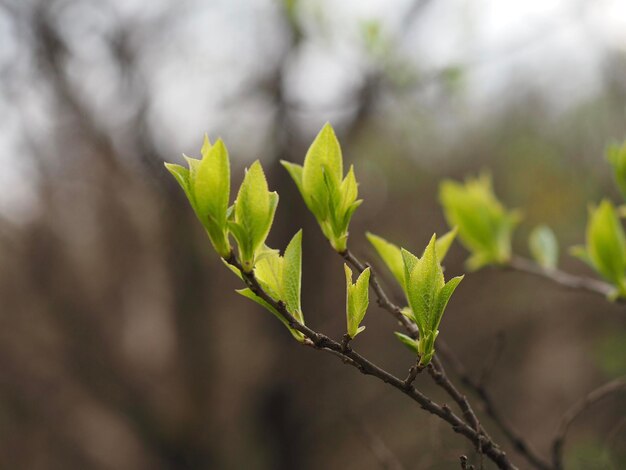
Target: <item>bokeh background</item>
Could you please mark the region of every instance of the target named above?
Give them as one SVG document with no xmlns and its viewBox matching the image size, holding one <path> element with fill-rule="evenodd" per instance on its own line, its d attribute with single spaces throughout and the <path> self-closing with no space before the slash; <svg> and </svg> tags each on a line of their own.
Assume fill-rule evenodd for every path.
<svg viewBox="0 0 626 470">
<path fill-rule="evenodd" d="M 302 161 L 308 145 L 325 120 L 334 123 L 347 164 L 354 163 L 364 202 L 352 221 L 350 244 L 355 254 L 380 266 L 363 235 L 367 229 L 419 252 L 433 233 L 447 230 L 437 199 L 438 182 L 490 170 L 500 199 L 525 213 L 514 239 L 517 253 L 527 254 L 527 234 L 537 223 L 549 223 L 561 241 L 561 265 L 572 272 L 589 274 L 584 265 L 567 255 L 567 247 L 583 241 L 587 204 L 608 197 L 619 202 L 603 152 L 608 142 L 626 137 L 626 4 L 621 0 L 562 0 L 517 2 L 498 0 L 210 0 L 1 0 L 0 13 L 0 467 L 10 469 L 456 469 L 461 452 L 478 461 L 463 439 L 398 393 L 344 366 L 333 357 L 299 346 L 271 315 L 233 293 L 238 281 L 222 266 L 163 162 L 182 162 L 182 153 L 198 155 L 204 133 L 225 139 L 233 164 L 233 187 L 238 186 L 246 165 L 259 158 L 281 199 L 269 244 L 281 248 L 300 227 L 304 228 L 304 311 L 308 323 L 338 338 L 344 332 L 344 286 L 342 260 L 332 252 L 278 160 Z M 498 356 L 488 384 L 503 415 L 545 456 L 560 415 L 584 393 L 626 370 L 626 315 L 623 308 L 591 294 L 572 292 L 523 274 L 487 269 L 468 275 L 448 307 L 440 334 L 476 376 Z M 572 428 L 566 452 L 569 469 L 626 468 L 626 398 L 608 398 L 581 417 Z M 391 335 L 397 326 L 373 304 L 357 348 L 393 372 L 403 376 L 414 359 Z M 456 244 L 447 259 L 447 273 L 461 274 L 466 252 Z M 439 400 L 444 398 L 421 376 L 416 383 Z M 501 435 L 485 416 L 487 428 L 502 442 Z M 509 447 L 513 459 L 525 469 L 525 462 Z M 386 285 L 401 299 L 388 275 Z"/>
</svg>

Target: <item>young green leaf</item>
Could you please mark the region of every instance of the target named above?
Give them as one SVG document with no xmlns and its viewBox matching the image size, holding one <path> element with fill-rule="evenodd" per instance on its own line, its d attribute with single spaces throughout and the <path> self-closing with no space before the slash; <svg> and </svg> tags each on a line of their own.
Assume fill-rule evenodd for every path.
<svg viewBox="0 0 626 470">
<path fill-rule="evenodd" d="M 416 322 L 421 331 L 429 330 L 432 323 L 432 319 L 435 314 L 437 297 L 438 293 L 444 286 L 444 279 L 443 272 L 437 260 L 435 249 L 435 236 L 433 236 L 426 249 L 422 257 L 414 265 L 410 273 L 407 282 L 407 292 L 409 303 L 414 314 Z"/>
<path fill-rule="evenodd" d="M 290 327 L 288 323 L 279 312 L 275 309 L 263 299 L 255 294 L 248 288 L 240 289 L 235 292 L 243 296 L 252 300 L 265 308 L 269 311 L 285 325 L 296 340 L 303 342 L 304 340 L 304 335 L 300 332 Z"/>
<path fill-rule="evenodd" d="M 343 165 L 342 154 L 340 146 L 332 126 L 327 122 L 316 137 L 306 154 L 303 167 L 302 182 L 304 191 L 313 200 L 317 202 L 313 205 L 320 216 L 326 213 L 329 197 L 325 175 L 332 180 L 339 181 L 343 178 Z"/>
<path fill-rule="evenodd" d="M 366 237 L 375 249 L 380 257 L 386 265 L 401 286 L 404 288 L 404 283 L 405 277 L 403 260 L 400 248 L 377 235 L 367 232 Z"/>
<path fill-rule="evenodd" d="M 613 170 L 613 174 L 615 182 L 623 197 L 626 199 L 626 140 L 621 144 L 612 144 L 607 150 L 607 158 L 611 165 Z"/>
<path fill-rule="evenodd" d="M 354 338 L 358 334 L 366 328 L 360 325 L 368 308 L 369 300 L 368 294 L 369 288 L 370 268 L 366 268 L 359 276 L 356 283 L 352 284 L 352 272 L 348 266 L 344 264 L 346 280 L 346 305 L 347 327 L 347 333 L 350 338 Z"/>
<path fill-rule="evenodd" d="M 301 261 L 302 263 L 301 248 L 302 232 L 300 229 L 292 239 L 285 250 L 284 256 L 282 282 L 283 282 L 283 297 L 287 310 L 299 320 L 303 323 L 301 307 Z"/>
<path fill-rule="evenodd" d="M 311 208 L 308 198 L 305 194 L 302 181 L 303 167 L 300 165 L 281 160 L 281 163 L 288 172 L 296 184 L 297 187 L 310 210 Z"/>
<path fill-rule="evenodd" d="M 626 297 L 626 238 L 621 224 L 612 203 L 604 199 L 597 208 L 591 210 L 586 232 L 586 246 L 584 251 L 579 248 L 573 250 L 573 254 L 587 261 L 594 269 L 615 286 L 616 290 L 615 296 Z"/>
<path fill-rule="evenodd" d="M 437 256 L 436 245 L 436 235 L 433 235 L 421 258 L 416 257 L 406 250 L 401 251 L 404 265 L 406 293 L 408 302 L 415 322 L 420 332 L 420 339 L 416 342 L 421 365 L 427 365 L 433 357 L 435 351 L 434 344 L 439 332 L 438 328 L 445 309 L 452 294 L 464 276 L 456 277 L 445 283 L 443 271 Z"/>
<path fill-rule="evenodd" d="M 343 253 L 347 248 L 348 227 L 354 211 L 358 208 L 362 201 L 357 199 L 358 195 L 358 187 L 352 166 L 343 179 L 343 162 L 341 149 L 333 128 L 327 123 L 319 133 L 311 145 L 306 154 L 303 166 L 284 161 L 280 161 L 287 170 L 296 184 L 307 206 L 316 218 L 324 234 L 335 250 Z"/>
<path fill-rule="evenodd" d="M 513 230 L 521 218 L 517 211 L 507 211 L 497 199 L 494 194 L 489 176 L 484 175 L 475 179 L 469 179 L 463 184 L 448 180 L 443 182 L 440 188 L 440 198 L 447 221 L 452 226 L 458 227 L 459 238 L 472 255 L 467 262 L 468 268 L 474 270 L 488 264 L 503 264 L 509 261 L 511 254 L 511 238 Z"/>
<path fill-rule="evenodd" d="M 247 171 L 237 196 L 234 207 L 234 220 L 229 221 L 229 228 L 238 243 L 240 257 L 243 268 L 248 272 L 253 269 L 256 259 L 257 253 L 263 245 L 269 233 L 273 220 L 278 200 L 278 194 L 274 192 L 269 192 L 267 182 L 260 162 L 256 161 Z"/>
<path fill-rule="evenodd" d="M 228 154 L 227 150 L 221 138 L 212 147 L 206 138 L 203 146 L 202 153 L 203 158 L 199 163 L 193 181 L 193 190 L 195 197 L 196 206 L 200 214 L 207 214 L 211 217 L 221 226 L 225 226 L 226 220 L 226 213 L 229 204 L 230 190 L 230 170 Z"/>
<path fill-rule="evenodd" d="M 394 332 L 395 337 L 404 345 L 411 351 L 416 354 L 418 354 L 418 342 L 409 336 L 405 334 L 398 332 Z"/>
<path fill-rule="evenodd" d="M 283 293 L 284 280 L 283 276 L 284 270 L 284 259 L 280 255 L 277 250 L 271 250 L 264 247 L 262 257 L 258 256 L 255 264 L 254 271 L 255 276 L 264 291 L 268 293 L 275 301 L 284 300 L 284 291 Z"/>
<path fill-rule="evenodd" d="M 542 225 L 535 228 L 531 233 L 529 239 L 529 246 L 531 254 L 537 263 L 545 269 L 552 269 L 556 268 L 558 260 L 558 242 L 552 230 L 548 226 Z"/>
<path fill-rule="evenodd" d="M 280 255 L 278 251 L 265 246 L 261 247 L 257 252 L 254 270 L 254 276 L 262 288 L 273 300 L 283 302 L 288 312 L 299 322 L 304 324 L 304 318 L 301 307 L 301 247 L 302 231 L 297 231 L 285 250 L 284 257 Z M 289 326 L 282 316 L 269 304 L 255 294 L 249 288 L 236 291 L 244 296 L 253 300 L 267 309 L 280 319 L 283 324 Z M 239 278 L 243 279 L 242 273 L 235 267 L 224 261 L 228 268 L 236 274 Z M 289 328 L 294 337 L 299 340 L 303 339 L 302 334 L 296 330 Z"/>
<path fill-rule="evenodd" d="M 403 289 L 405 289 L 405 278 L 404 265 L 402 251 L 399 247 L 381 237 L 366 231 L 366 237 Z M 457 233 L 457 228 L 455 227 L 440 238 L 436 240 L 435 248 L 439 262 L 443 261 Z"/>
<path fill-rule="evenodd" d="M 202 149 L 202 160 L 185 157 L 189 166 L 188 170 L 182 166 L 166 163 L 165 165 L 184 191 L 196 215 L 204 227 L 212 244 L 220 256 L 224 258 L 230 254 L 231 248 L 228 239 L 227 211 L 230 194 L 230 169 L 228 151 L 220 138 L 213 146 L 205 135 L 205 139 Z"/>
<path fill-rule="evenodd" d="M 441 237 L 436 240 L 435 248 L 439 262 L 443 262 L 448 252 L 450 247 L 455 239 L 459 229 L 455 226 L 448 232 Z"/>
</svg>

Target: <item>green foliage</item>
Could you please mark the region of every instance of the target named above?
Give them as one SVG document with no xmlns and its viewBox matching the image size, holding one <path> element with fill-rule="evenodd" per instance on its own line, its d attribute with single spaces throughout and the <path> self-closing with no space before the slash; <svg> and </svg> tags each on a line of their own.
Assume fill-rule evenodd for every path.
<svg viewBox="0 0 626 470">
<path fill-rule="evenodd" d="M 366 236 L 367 238 L 403 289 L 406 292 L 404 266 L 403 259 L 400 247 L 397 246 L 381 237 L 367 231 Z M 442 262 L 457 234 L 457 229 L 456 227 L 435 241 L 435 247 L 437 254 L 438 260 Z"/>
<path fill-rule="evenodd" d="M 347 247 L 348 228 L 352 215 L 363 200 L 357 200 L 358 192 L 356 179 L 352 165 L 344 179 L 343 175 L 343 162 L 341 148 L 331 125 L 326 123 L 311 145 L 305 157 L 303 166 L 284 161 L 281 162 L 295 182 L 308 208 L 315 216 L 324 234 L 336 251 L 341 252 L 345 251 Z"/>
<path fill-rule="evenodd" d="M 418 354 L 418 341 L 405 334 L 398 332 L 394 332 L 394 334 L 399 341 L 412 352 L 417 355 Z"/>
<path fill-rule="evenodd" d="M 279 198 L 277 193 L 269 191 L 266 179 L 260 161 L 255 161 L 246 173 L 229 218 L 228 227 L 238 244 L 240 260 L 245 271 L 249 272 L 253 269 L 258 252 L 262 248 L 271 227 Z"/>
<path fill-rule="evenodd" d="M 614 179 L 618 188 L 625 199 L 626 199 L 626 140 L 621 144 L 613 144 L 609 146 L 606 153 L 607 155 L 607 159 L 612 166 Z"/>
<path fill-rule="evenodd" d="M 529 239 L 529 246 L 531 254 L 537 263 L 545 269 L 552 269 L 556 268 L 558 261 L 558 253 L 559 251 L 558 242 L 552 230 L 548 226 L 542 225 L 535 228 L 531 233 Z"/>
<path fill-rule="evenodd" d="M 265 246 L 258 252 L 256 264 L 253 271 L 256 279 L 265 292 L 274 300 L 283 302 L 288 312 L 299 322 L 304 324 L 304 318 L 301 306 L 301 249 L 302 231 L 300 230 L 294 236 L 285 250 L 283 257 L 278 252 Z M 258 303 L 274 314 L 290 331 L 297 340 L 302 341 L 304 337 L 299 331 L 290 328 L 286 320 L 268 303 L 249 289 L 245 288 L 236 291 L 240 294 Z M 241 273 L 235 267 L 228 265 L 231 270 L 242 279 Z"/>
<path fill-rule="evenodd" d="M 366 328 L 360 325 L 366 313 L 369 303 L 369 297 L 368 293 L 369 289 L 370 268 L 366 268 L 360 275 L 355 283 L 352 282 L 352 272 L 350 268 L 344 264 L 346 280 L 346 305 L 347 327 L 347 333 L 352 339 Z"/>
<path fill-rule="evenodd" d="M 464 184 L 449 180 L 444 181 L 440 188 L 440 200 L 443 206 L 446 218 L 450 226 L 458 227 L 460 240 L 467 249 L 472 253 L 467 262 L 468 269 L 475 270 L 489 264 L 504 264 L 509 261 L 511 254 L 511 238 L 513 230 L 521 218 L 517 211 L 507 211 L 493 193 L 491 179 L 488 175 L 484 174 L 477 178 L 467 179 Z"/>
<path fill-rule="evenodd" d="M 626 297 L 626 241 L 624 231 L 612 203 L 604 199 L 597 208 L 591 208 L 586 234 L 586 247 L 578 246 L 572 248 L 571 253 L 587 263 L 614 286 L 615 290 L 610 298 Z"/>
<path fill-rule="evenodd" d="M 413 314 L 413 318 L 420 332 L 420 339 L 416 342 L 421 365 L 428 365 L 435 351 L 434 344 L 439 332 L 438 327 L 450 297 L 464 276 L 454 277 L 445 284 L 443 270 L 438 260 L 435 246 L 437 237 L 434 234 L 420 259 L 404 249 L 401 250 L 403 260 L 405 276 L 406 295 Z"/>
<path fill-rule="evenodd" d="M 204 227 L 213 246 L 220 256 L 226 257 L 230 254 L 231 249 L 228 239 L 228 230 L 227 215 L 230 192 L 230 168 L 228 152 L 222 140 L 219 140 L 212 146 L 207 136 L 201 149 L 202 159 L 186 158 L 189 167 L 185 168 L 175 164 L 165 163 L 166 167 L 183 189 L 196 215 Z"/>
</svg>

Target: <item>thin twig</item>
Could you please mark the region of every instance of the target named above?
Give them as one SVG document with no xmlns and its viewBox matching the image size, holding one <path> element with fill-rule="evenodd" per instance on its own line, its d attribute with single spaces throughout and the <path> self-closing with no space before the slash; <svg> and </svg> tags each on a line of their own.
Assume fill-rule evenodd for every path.
<svg viewBox="0 0 626 470">
<path fill-rule="evenodd" d="M 420 363 L 419 357 L 418 359 L 414 365 L 410 367 L 408 374 L 404 382 L 406 388 L 410 388 L 415 380 L 418 374 L 421 373 L 424 368 Z"/>
<path fill-rule="evenodd" d="M 483 404 L 484 410 L 487 414 L 498 427 L 517 452 L 536 468 L 540 470 L 549 470 L 552 468 L 550 464 L 540 456 L 528 442 L 505 420 L 496 407 L 491 395 L 484 385 L 474 380 L 467 371 L 465 367 L 461 362 L 445 343 L 441 342 L 438 346 L 439 353 L 452 368 L 463 384 L 477 395 Z"/>
<path fill-rule="evenodd" d="M 501 469 L 516 469 L 507 456 L 492 439 L 483 440 L 480 434 L 452 411 L 446 404 L 440 405 L 435 402 L 411 385 L 407 388 L 404 381 L 376 365 L 353 350 L 344 351 L 340 343 L 324 335 L 297 321 L 286 308 L 284 302 L 276 301 L 261 287 L 253 273 L 244 272 L 239 262 L 232 253 L 225 261 L 240 270 L 244 281 L 248 288 L 275 309 L 291 328 L 303 334 L 307 340 L 303 343 L 323 351 L 330 351 L 334 355 L 340 357 L 344 363 L 356 368 L 365 375 L 371 375 L 392 386 L 406 395 L 419 404 L 421 408 L 437 416 L 449 424 L 454 431 L 464 436 L 477 447 L 481 446 L 484 453 L 491 460 Z"/>
<path fill-rule="evenodd" d="M 614 287 L 607 283 L 599 280 L 587 277 L 574 275 L 558 269 L 548 269 L 543 267 L 531 260 L 518 256 L 513 256 L 506 267 L 512 269 L 548 279 L 560 285 L 570 289 L 581 290 L 601 295 L 605 297 L 609 296 L 615 291 Z M 616 301 L 623 302 L 625 299 L 616 299 Z"/>
<path fill-rule="evenodd" d="M 439 338 L 437 342 L 438 353 L 434 356 L 433 363 L 440 368 L 444 368 L 437 356 L 441 355 L 451 365 L 463 384 L 472 390 L 482 402 L 486 412 L 500 429 L 513 446 L 527 461 L 540 470 L 549 470 L 552 466 L 541 458 L 524 438 L 505 421 L 495 407 L 491 397 L 483 385 L 473 380 L 467 372 L 465 367 L 443 340 Z M 391 302 L 378 280 L 375 270 L 370 267 L 370 285 L 376 294 L 379 306 L 394 316 L 398 321 L 415 340 L 419 335 L 416 325 L 404 316 L 400 307 Z M 360 273 L 367 267 L 351 252 L 347 250 L 339 254 Z M 459 393 L 453 393 L 455 400 L 465 414 L 465 409 L 472 410 L 465 396 Z M 444 372 L 440 378 L 439 385 L 444 385 L 450 390 L 452 383 Z M 465 420 L 469 419 L 468 424 L 475 422 L 468 414 Z"/>
<path fill-rule="evenodd" d="M 478 436 L 477 451 L 482 454 L 482 446 L 483 440 L 491 441 L 492 440 L 481 425 L 466 396 L 460 393 L 448 377 L 441 362 L 435 354 L 429 368 L 429 373 L 437 385 L 444 389 L 449 396 L 457 403 L 463 414 L 465 421 L 474 429 Z M 340 254 L 344 259 L 361 273 L 366 267 L 370 267 L 370 284 L 374 291 L 377 297 L 379 306 L 391 313 L 413 338 L 417 339 L 419 335 L 419 331 L 416 325 L 402 314 L 402 309 L 391 301 L 378 281 L 375 271 L 369 265 L 363 263 L 352 253 L 348 249 Z M 410 372 L 408 380 L 414 380 Z"/>
<path fill-rule="evenodd" d="M 343 335 L 342 342 L 341 341 L 342 351 L 344 352 L 348 351 L 350 348 L 350 343 L 352 339 L 347 333 Z"/>
<path fill-rule="evenodd" d="M 475 470 L 475 469 L 474 465 L 469 465 L 469 461 L 467 456 L 465 455 L 461 455 L 459 458 L 462 470 Z"/>
<path fill-rule="evenodd" d="M 379 282 L 375 271 L 372 267 L 361 262 L 349 249 L 339 254 L 359 272 L 365 271 L 366 267 L 370 267 L 370 285 L 376 294 L 379 306 L 392 314 L 414 339 L 419 338 L 419 331 L 416 325 L 402 314 L 402 309 L 391 301 L 382 287 Z M 461 409 L 467 421 L 473 428 L 479 432 L 484 432 L 481 427 L 468 401 L 464 395 L 458 392 L 445 373 L 443 366 L 435 354 L 432 362 L 436 370 L 438 371 L 436 383 L 442 387 L 451 396 Z"/>
<path fill-rule="evenodd" d="M 557 470 L 562 470 L 563 466 L 563 450 L 568 430 L 577 417 L 597 402 L 616 392 L 626 390 L 626 377 L 622 377 L 611 381 L 595 389 L 589 393 L 582 399 L 569 408 L 563 416 L 557 430 L 556 436 L 552 445 L 552 449 L 553 467 Z"/>
</svg>

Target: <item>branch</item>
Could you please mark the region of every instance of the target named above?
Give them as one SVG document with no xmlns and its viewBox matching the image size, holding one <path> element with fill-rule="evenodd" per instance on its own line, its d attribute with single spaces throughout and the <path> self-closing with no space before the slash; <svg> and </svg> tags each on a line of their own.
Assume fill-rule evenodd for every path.
<svg viewBox="0 0 626 470">
<path fill-rule="evenodd" d="M 478 382 L 473 379 L 461 362 L 445 343 L 441 342 L 438 346 L 439 354 L 450 364 L 462 383 L 476 394 L 483 404 L 484 410 L 501 431 L 514 448 L 517 451 L 530 463 L 536 468 L 542 470 L 549 470 L 553 467 L 541 457 L 532 447 L 503 417 L 497 409 L 490 394 L 482 382 Z"/>
<path fill-rule="evenodd" d="M 599 401 L 614 393 L 621 391 L 626 391 L 626 377 L 621 377 L 605 384 L 589 393 L 582 399 L 576 403 L 564 414 L 558 427 L 556 436 L 553 442 L 552 449 L 553 467 L 557 470 L 562 470 L 563 466 L 563 450 L 568 430 L 577 417 L 589 408 Z"/>
<path fill-rule="evenodd" d="M 441 355 L 451 365 L 463 384 L 475 392 L 478 397 L 483 403 L 486 412 L 500 429 L 513 446 L 527 461 L 540 470 L 548 470 L 552 467 L 539 456 L 525 440 L 504 420 L 496 409 L 490 396 L 485 387 L 472 379 L 461 362 L 442 339 L 437 339 L 439 353 L 434 356 L 433 361 L 434 369 L 431 374 L 436 383 L 448 393 L 460 407 L 468 424 L 490 439 L 474 413 L 466 397 L 457 390 L 449 379 L 438 356 Z M 394 316 L 415 340 L 418 336 L 418 330 L 415 324 L 408 319 L 401 313 L 402 309 L 391 301 L 381 286 L 377 278 L 375 270 L 370 267 L 370 285 L 377 296 L 378 304 Z M 360 273 L 367 267 L 351 251 L 347 250 L 339 254 Z"/>
<path fill-rule="evenodd" d="M 340 357 L 344 363 L 356 368 L 364 375 L 371 375 L 392 386 L 419 404 L 421 408 L 437 416 L 449 424 L 454 431 L 466 437 L 501 469 L 512 470 L 517 468 L 511 463 L 506 455 L 493 440 L 487 439 L 460 418 L 445 404 L 441 405 L 435 402 L 411 385 L 407 386 L 404 380 L 397 377 L 376 365 L 352 349 L 345 349 L 342 344 L 324 335 L 297 321 L 286 308 L 283 302 L 275 300 L 263 290 L 253 273 L 244 272 L 239 262 L 232 253 L 225 261 L 240 270 L 246 285 L 258 296 L 270 305 L 280 314 L 290 327 L 302 333 L 306 339 L 304 344 Z"/>
<path fill-rule="evenodd" d="M 548 279 L 560 285 L 569 289 L 581 290 L 601 295 L 605 297 L 610 296 L 614 290 L 613 286 L 608 283 L 595 279 L 587 277 L 573 275 L 558 269 L 546 269 L 533 261 L 519 256 L 513 256 L 509 263 L 506 267 L 512 269 Z M 625 299 L 616 299 L 621 303 Z"/>
</svg>

